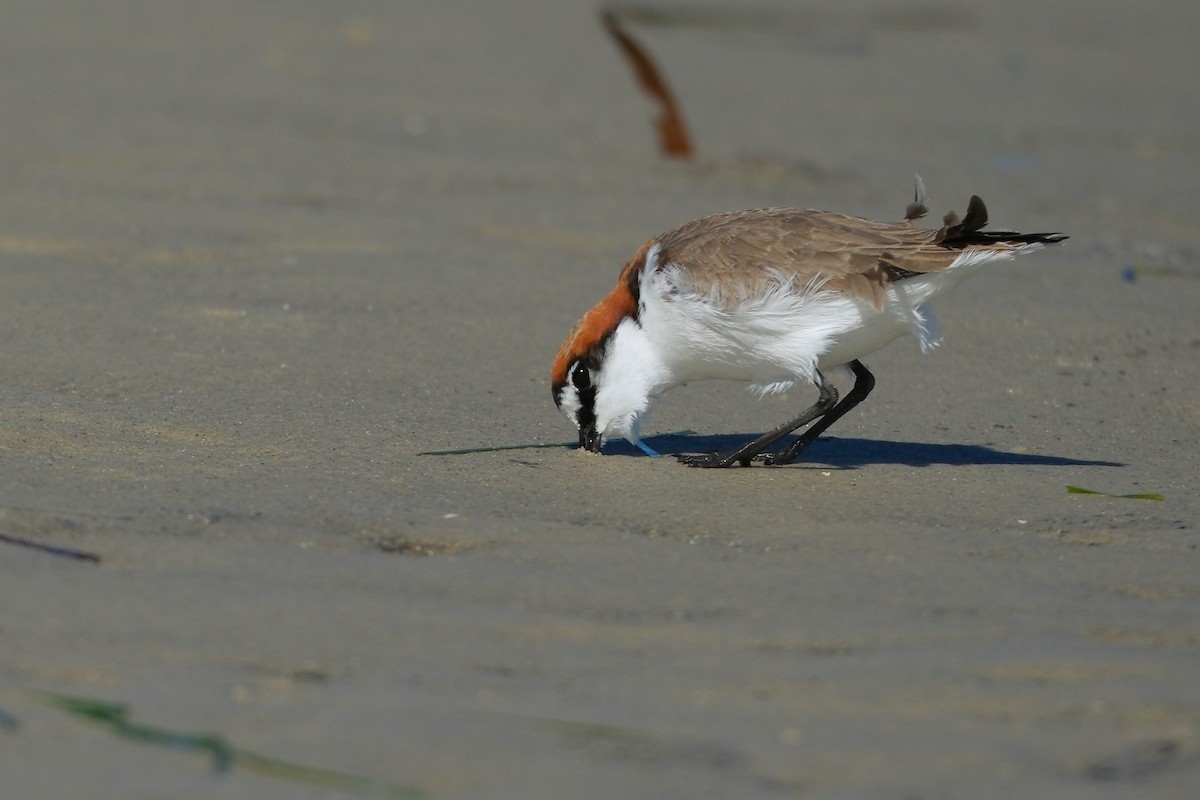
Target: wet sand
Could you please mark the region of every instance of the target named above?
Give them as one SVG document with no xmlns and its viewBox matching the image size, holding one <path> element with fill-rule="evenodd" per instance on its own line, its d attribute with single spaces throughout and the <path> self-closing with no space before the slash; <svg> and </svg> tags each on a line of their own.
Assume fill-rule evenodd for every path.
<svg viewBox="0 0 1200 800">
<path fill-rule="evenodd" d="M 689 798 L 1194 797 L 1200 782 L 1200 501 L 1197 497 L 1200 109 L 1197 9 L 1184 3 L 934 4 L 901 10 L 883 2 L 704 6 L 699 15 L 651 3 L 627 17 L 675 88 L 700 152 L 691 163 L 659 157 L 645 100 L 588 3 L 194 5 L 45 3 L 6 9 L 0 46 L 0 282 L 0 534 L 99 555 L 98 565 L 0 542 L 0 793 L 7 797 L 335 797 L 350 791 L 210 766 L 203 755 L 131 742 L 43 703 L 39 690 L 127 704 L 138 723 L 218 734 L 247 751 L 454 798 Z M 901 217 L 917 172 L 938 215 L 981 194 L 997 226 L 1069 232 L 1068 244 L 988 271 L 936 305 L 946 344 L 924 357 L 906 340 L 870 358 L 878 389 L 793 468 L 697 472 L 614 443 L 602 458 L 564 448 L 421 457 L 422 450 L 571 440 L 545 377 L 561 338 L 646 237 L 702 213 L 767 205 L 814 207 L 881 218 Z M 709 384 L 674 391 L 655 405 L 650 443 L 666 451 L 714 449 L 763 430 L 812 400 L 806 392 L 751 402 L 741 387 Z M 1067 493 L 1068 484 L 1117 494 L 1162 493 L 1163 502 Z"/>
</svg>

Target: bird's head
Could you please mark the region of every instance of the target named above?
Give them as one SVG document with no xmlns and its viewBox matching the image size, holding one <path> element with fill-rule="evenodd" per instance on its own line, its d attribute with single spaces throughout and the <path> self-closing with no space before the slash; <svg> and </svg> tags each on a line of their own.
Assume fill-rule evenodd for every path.
<svg viewBox="0 0 1200 800">
<path fill-rule="evenodd" d="M 621 317 L 611 329 L 589 335 L 587 323 L 596 321 L 592 310 L 571 333 L 556 358 L 551 377 L 552 393 L 557 406 L 578 429 L 580 447 L 592 452 L 599 452 L 604 442 L 613 437 L 625 438 L 636 444 L 639 436 L 639 419 L 648 409 L 653 381 L 646 367 L 649 353 L 644 341 L 644 332 L 632 317 Z"/>
<path fill-rule="evenodd" d="M 557 406 L 578 429 L 580 448 L 598 453 L 604 442 L 613 437 L 625 438 L 636 444 L 639 438 L 639 421 L 661 383 L 661 364 L 638 319 L 637 276 L 630 277 L 637 258 L 626 269 L 616 287 L 575 325 L 558 352 L 550 375 L 553 398 Z"/>
</svg>

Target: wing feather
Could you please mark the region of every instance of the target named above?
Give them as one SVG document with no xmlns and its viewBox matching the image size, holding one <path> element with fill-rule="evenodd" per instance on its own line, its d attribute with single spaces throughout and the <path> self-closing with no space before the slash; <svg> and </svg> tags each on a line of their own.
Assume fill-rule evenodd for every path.
<svg viewBox="0 0 1200 800">
<path fill-rule="evenodd" d="M 989 250 L 1007 253 L 1032 243 L 1060 241 L 1059 234 L 1018 234 L 1007 231 L 986 232 L 987 211 L 979 197 L 972 197 L 965 220 L 949 213 L 941 230 L 914 227 L 909 219 L 903 222 L 881 222 L 829 212 L 784 208 L 769 208 L 725 213 L 697 219 L 669 231 L 656 238 L 660 247 L 659 270 L 672 265 L 683 269 L 693 290 L 735 302 L 760 291 L 764 284 L 784 278 L 798 286 L 819 285 L 828 290 L 847 292 L 882 310 L 888 284 L 921 274 L 949 269 L 966 250 Z M 923 187 L 918 187 L 918 198 L 923 203 Z"/>
</svg>

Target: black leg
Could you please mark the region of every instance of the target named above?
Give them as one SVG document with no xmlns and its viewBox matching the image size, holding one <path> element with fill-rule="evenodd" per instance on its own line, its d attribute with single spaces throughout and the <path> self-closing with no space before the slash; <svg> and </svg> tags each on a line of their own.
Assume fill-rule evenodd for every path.
<svg viewBox="0 0 1200 800">
<path fill-rule="evenodd" d="M 848 364 L 855 377 L 855 384 L 851 391 L 831 410 L 816 422 L 783 452 L 765 457 L 764 463 L 768 465 L 780 465 L 792 463 L 809 444 L 821 435 L 824 431 L 851 409 L 864 400 L 874 387 L 875 383 L 874 377 L 860 361 L 855 360 Z"/>
<path fill-rule="evenodd" d="M 814 404 L 802 413 L 738 449 L 726 454 L 675 454 L 676 458 L 685 465 L 704 468 L 725 468 L 737 463 L 747 467 L 753 459 L 780 439 L 802 426 L 841 407 L 838 403 L 838 390 L 817 371 L 819 398 Z M 866 372 L 859 363 L 859 368 Z M 856 382 L 855 391 L 859 388 Z"/>
</svg>

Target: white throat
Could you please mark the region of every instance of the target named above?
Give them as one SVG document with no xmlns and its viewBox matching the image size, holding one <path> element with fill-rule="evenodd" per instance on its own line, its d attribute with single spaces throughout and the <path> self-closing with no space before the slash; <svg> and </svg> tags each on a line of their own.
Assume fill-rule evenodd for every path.
<svg viewBox="0 0 1200 800">
<path fill-rule="evenodd" d="M 674 385 L 670 371 L 644 330 L 633 318 L 626 318 L 619 323 L 605 349 L 603 363 L 595 378 L 597 388 L 595 406 L 597 428 L 606 439 L 618 436 L 636 444 L 639 437 L 639 420 L 646 412 L 652 398 Z"/>
</svg>

